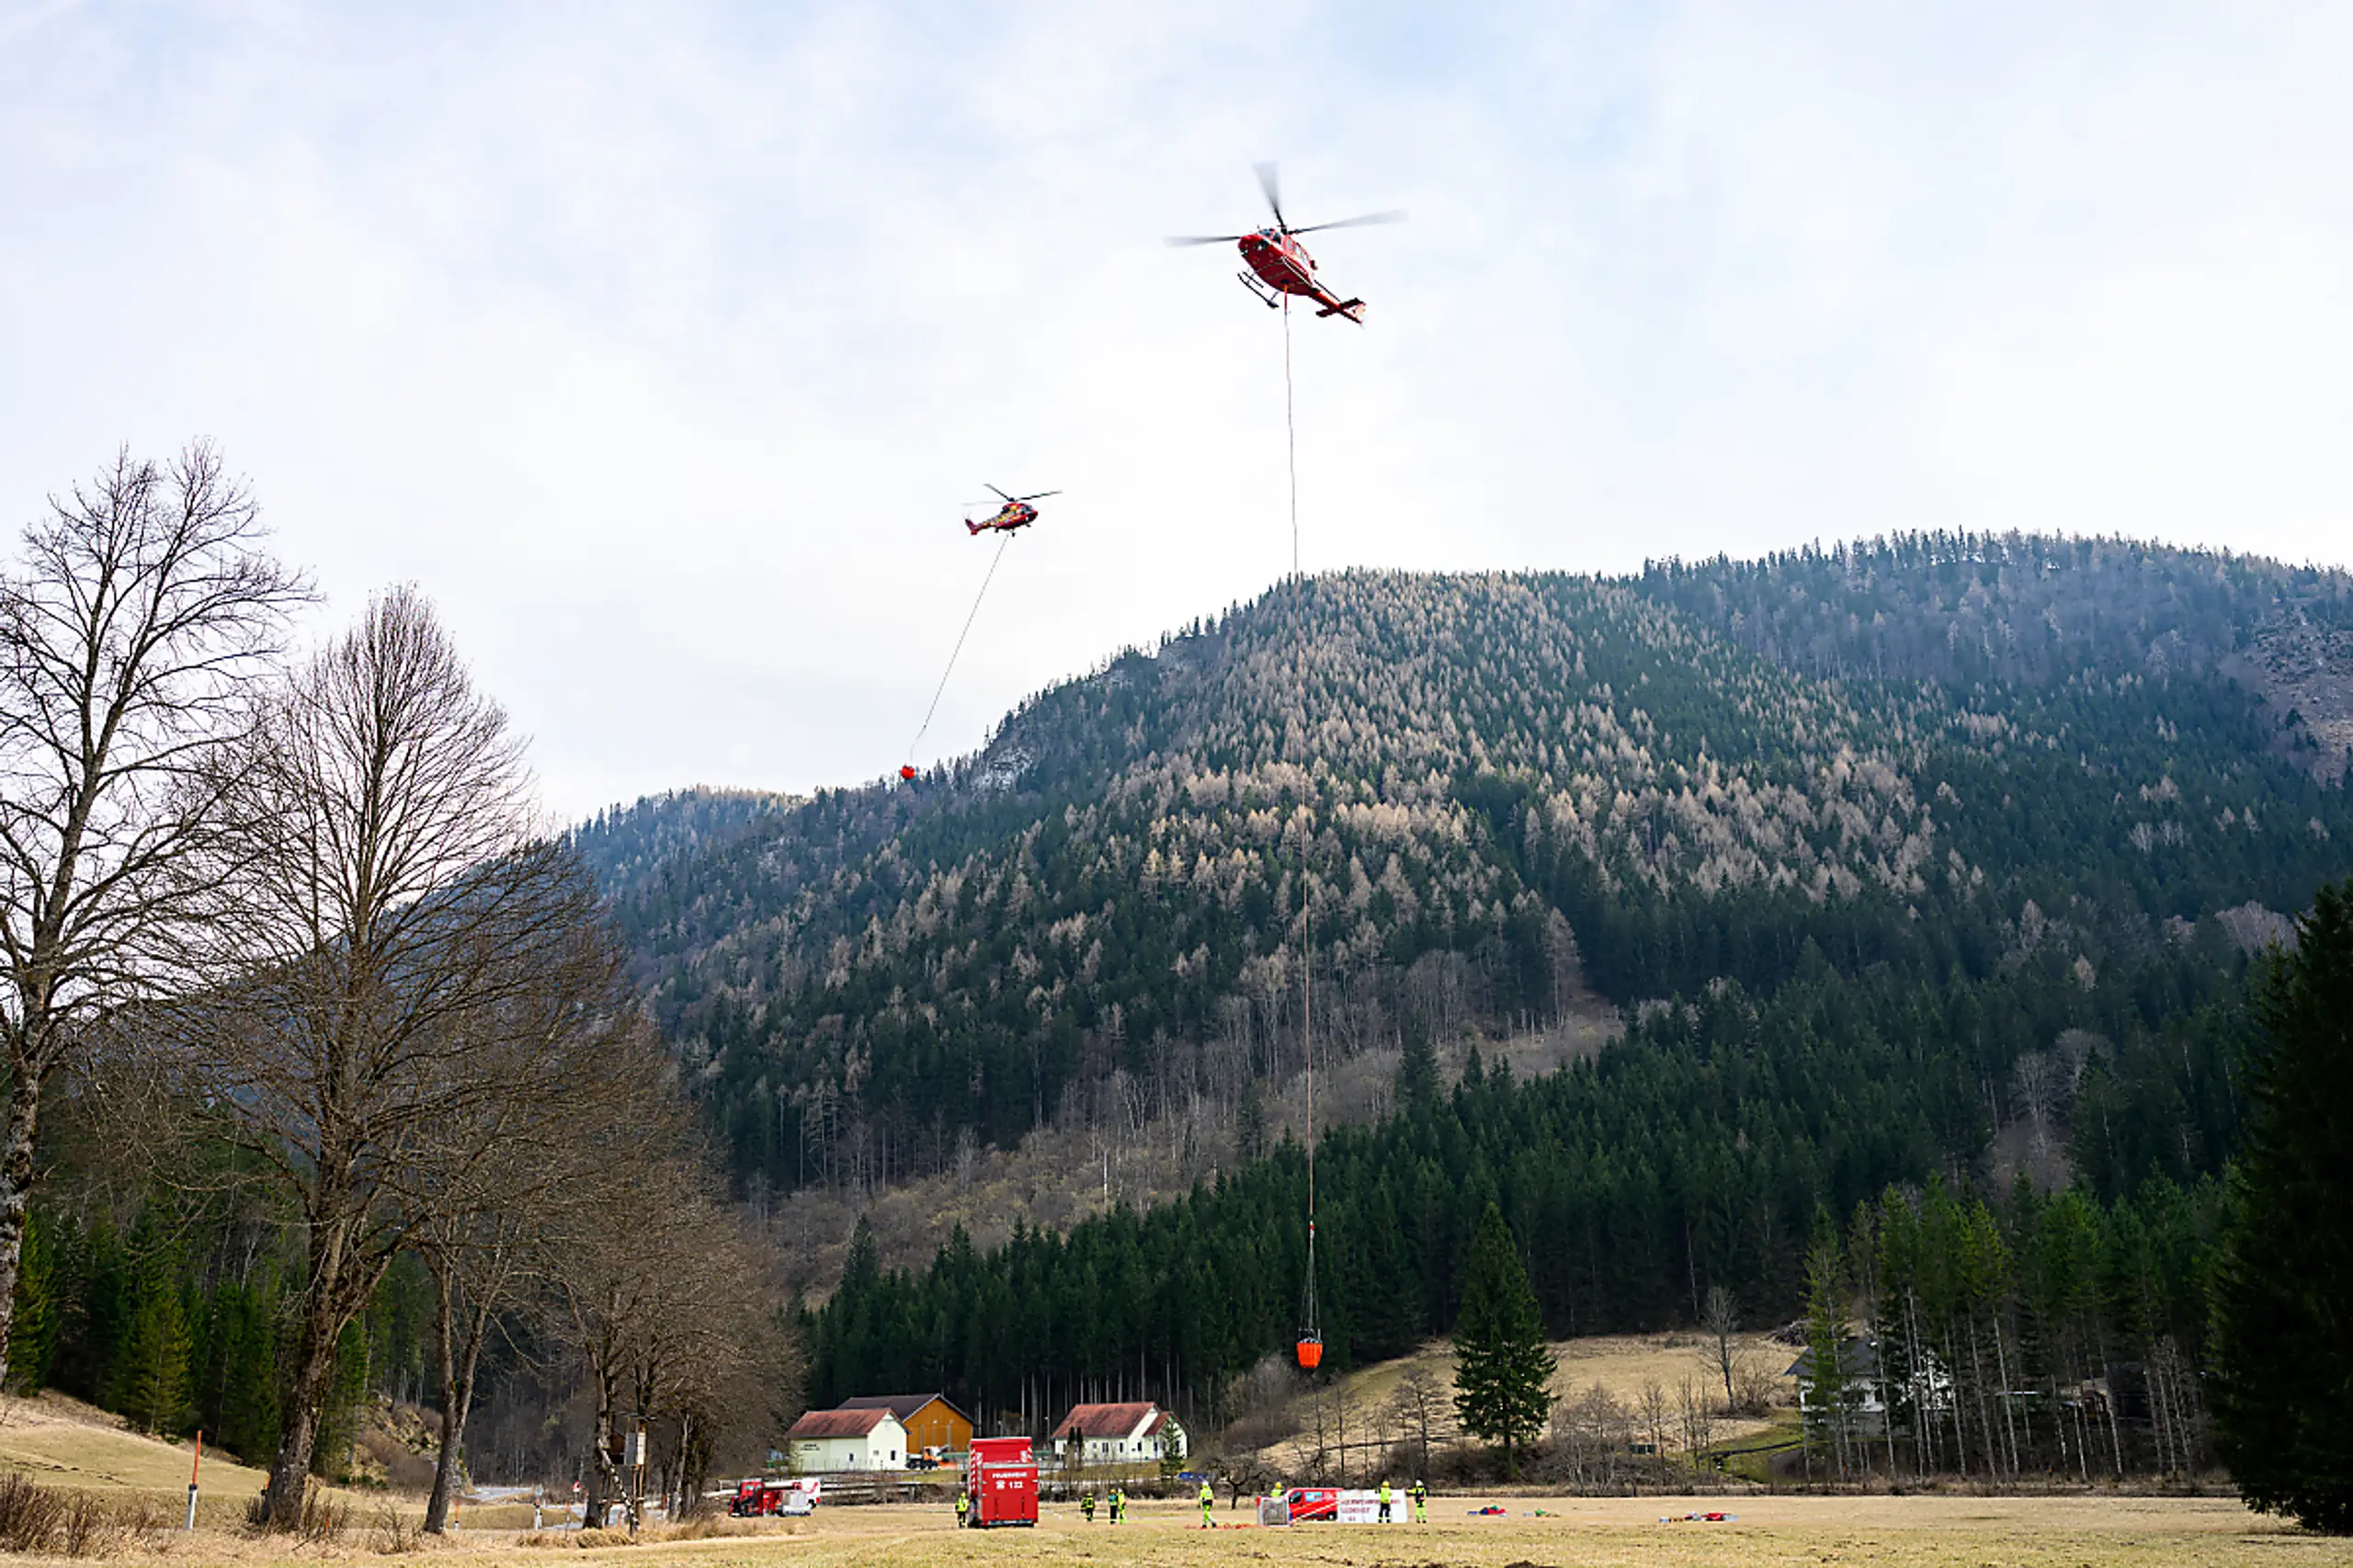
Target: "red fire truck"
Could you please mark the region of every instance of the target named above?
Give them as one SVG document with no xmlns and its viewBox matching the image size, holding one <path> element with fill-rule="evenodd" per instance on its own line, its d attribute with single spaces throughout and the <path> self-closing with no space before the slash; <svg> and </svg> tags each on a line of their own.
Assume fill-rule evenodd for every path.
<svg viewBox="0 0 2353 1568">
<path fill-rule="evenodd" d="M 1017 1525 L 1034 1528 L 1038 1520 L 1038 1470 L 1029 1437 L 976 1437 L 972 1440 L 966 1465 L 966 1483 L 972 1499 L 971 1526 L 978 1528 Z"/>
<path fill-rule="evenodd" d="M 738 1517 L 758 1517 L 811 1513 L 819 1494 L 820 1483 L 813 1478 L 774 1479 L 752 1478 L 741 1482 L 729 1506 L 730 1514 Z"/>
</svg>

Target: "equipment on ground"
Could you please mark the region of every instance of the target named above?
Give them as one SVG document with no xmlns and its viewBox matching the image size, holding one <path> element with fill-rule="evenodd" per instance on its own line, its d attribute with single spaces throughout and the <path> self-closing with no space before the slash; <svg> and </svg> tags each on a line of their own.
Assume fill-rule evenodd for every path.
<svg viewBox="0 0 2353 1568">
<path fill-rule="evenodd" d="M 740 1482 L 727 1509 L 732 1517 L 749 1517 L 789 1515 L 801 1516 L 813 1512 L 820 1493 L 821 1483 L 815 1478 L 755 1478 Z"/>
<path fill-rule="evenodd" d="M 1343 299 L 1317 279 L 1317 264 L 1296 236 L 1328 229 L 1400 222 L 1406 216 L 1402 210 L 1378 212 L 1330 222 L 1299 226 L 1289 225 L 1280 205 L 1277 165 L 1261 162 L 1255 169 L 1276 222 L 1247 233 L 1168 238 L 1169 245 L 1179 246 L 1234 243 L 1251 270 L 1237 277 L 1269 309 L 1279 308 L 1288 296 L 1298 296 L 1318 304 L 1318 316 L 1340 315 L 1362 325 L 1365 302 L 1359 298 Z"/>
<path fill-rule="evenodd" d="M 1295 1487 L 1289 1490 L 1290 1517 L 1293 1522 L 1333 1521 L 1338 1518 L 1341 1493 L 1336 1487 Z"/>
<path fill-rule="evenodd" d="M 1034 1527 L 1038 1521 L 1038 1468 L 1029 1437 L 973 1437 L 966 1460 L 966 1486 L 972 1498 L 971 1526 L 983 1528 L 1005 1526 Z"/>
</svg>

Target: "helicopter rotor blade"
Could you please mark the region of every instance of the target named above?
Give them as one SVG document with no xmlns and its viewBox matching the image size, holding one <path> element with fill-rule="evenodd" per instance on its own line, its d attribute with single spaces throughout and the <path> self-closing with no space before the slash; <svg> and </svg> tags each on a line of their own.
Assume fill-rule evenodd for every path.
<svg viewBox="0 0 2353 1568">
<path fill-rule="evenodd" d="M 1278 165 L 1273 162 L 1263 162 L 1253 165 L 1265 196 L 1279 227 L 1290 233 L 1289 227 L 1280 206 Z"/>
<path fill-rule="evenodd" d="M 1171 247 L 1182 247 L 1234 243 L 1247 236 L 1239 234 L 1211 236 L 1170 236 L 1165 238 L 1165 243 Z"/>
<path fill-rule="evenodd" d="M 1007 502 L 1016 499 L 993 484 L 984 483 L 984 486 Z"/>
<path fill-rule="evenodd" d="M 1293 233 L 1304 233 L 1347 227 L 1392 223 L 1406 221 L 1408 214 L 1404 210 L 1391 210 L 1288 231 Z"/>
<path fill-rule="evenodd" d="M 1059 491 L 1053 491 L 1010 498 L 1017 501 L 1025 503 L 1063 494 Z"/>
</svg>

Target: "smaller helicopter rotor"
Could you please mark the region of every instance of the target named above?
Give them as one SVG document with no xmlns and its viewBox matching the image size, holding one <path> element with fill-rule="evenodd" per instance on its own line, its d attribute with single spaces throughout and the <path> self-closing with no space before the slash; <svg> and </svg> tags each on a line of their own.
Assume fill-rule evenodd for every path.
<svg viewBox="0 0 2353 1568">
<path fill-rule="evenodd" d="M 1213 236 L 1166 236 L 1165 243 L 1171 247 L 1183 247 L 1235 243 L 1249 236 L 1240 234 L 1229 234 Z"/>
</svg>

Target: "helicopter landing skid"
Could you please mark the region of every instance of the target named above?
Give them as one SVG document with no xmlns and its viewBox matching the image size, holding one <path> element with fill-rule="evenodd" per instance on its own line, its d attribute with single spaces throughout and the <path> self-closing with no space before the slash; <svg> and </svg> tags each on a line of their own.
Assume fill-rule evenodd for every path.
<svg viewBox="0 0 2353 1568">
<path fill-rule="evenodd" d="M 1275 291 L 1247 273 L 1236 273 L 1237 278 L 1248 290 L 1270 310 L 1279 309 L 1279 302 Z"/>
</svg>

